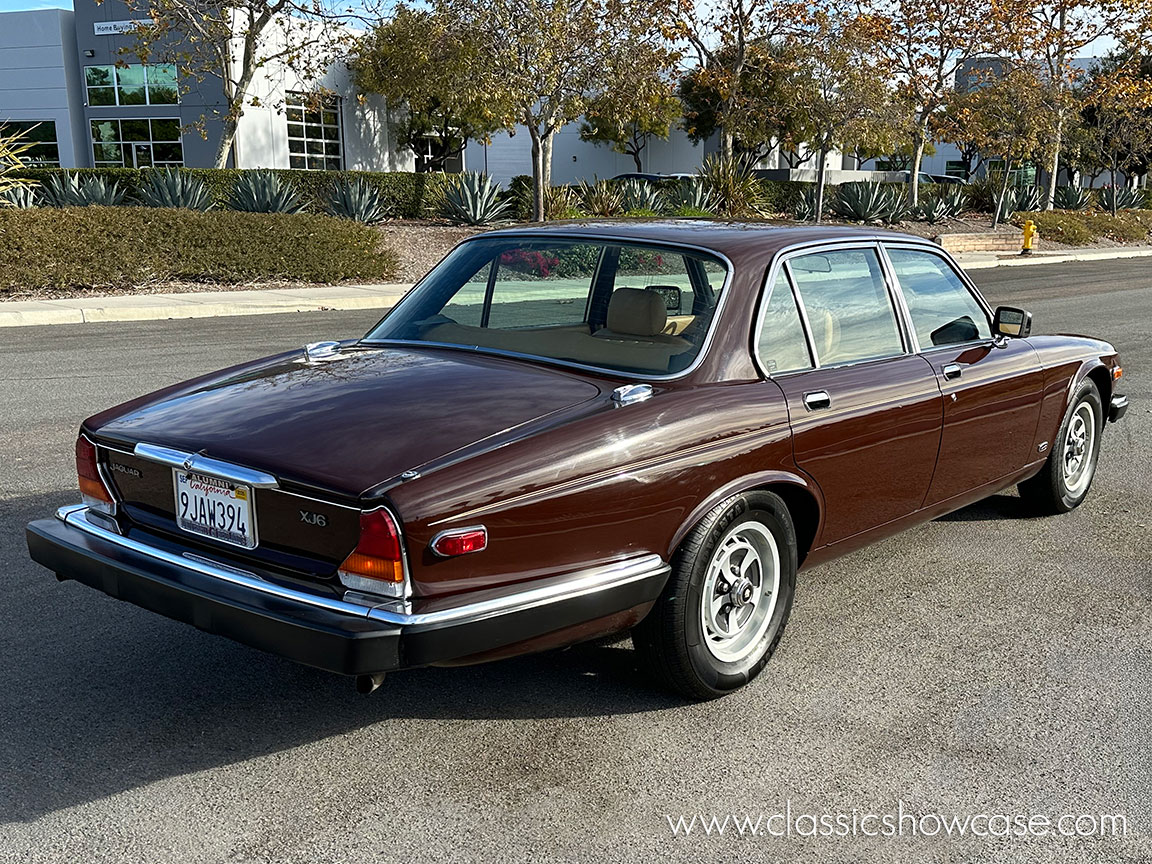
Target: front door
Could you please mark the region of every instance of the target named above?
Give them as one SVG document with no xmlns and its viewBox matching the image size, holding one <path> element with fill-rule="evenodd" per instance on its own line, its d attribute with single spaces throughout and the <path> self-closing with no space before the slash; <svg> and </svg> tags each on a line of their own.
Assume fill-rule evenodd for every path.
<svg viewBox="0 0 1152 864">
<path fill-rule="evenodd" d="M 788 260 L 784 267 L 807 320 L 815 368 L 773 377 L 787 397 L 797 465 L 817 482 L 825 501 L 825 520 L 818 545 L 834 543 L 908 515 L 919 509 L 930 486 L 940 441 L 942 399 L 931 365 L 922 357 L 909 353 L 876 247 L 866 246 L 801 255 Z"/>
<path fill-rule="evenodd" d="M 1023 338 L 993 342 L 988 311 L 945 258 L 930 251 L 891 245 L 886 250 L 906 303 L 921 356 L 933 366 L 943 395 L 943 430 L 937 467 L 925 505 L 938 503 L 1007 477 L 1037 458 L 1034 445 L 1043 388 L 1043 371 L 1033 347 Z"/>
</svg>

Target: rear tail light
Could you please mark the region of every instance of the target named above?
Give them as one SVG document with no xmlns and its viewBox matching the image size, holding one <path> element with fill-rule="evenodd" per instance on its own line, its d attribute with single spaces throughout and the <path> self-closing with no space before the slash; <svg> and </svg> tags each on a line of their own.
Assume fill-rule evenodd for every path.
<svg viewBox="0 0 1152 864">
<path fill-rule="evenodd" d="M 93 510 L 111 515 L 115 515 L 115 501 L 99 472 L 96 447 L 89 439 L 82 435 L 77 438 L 75 449 L 78 483 L 83 502 Z"/>
<path fill-rule="evenodd" d="M 386 509 L 380 508 L 360 515 L 360 536 L 356 549 L 340 564 L 339 575 L 341 583 L 347 588 L 368 593 L 399 597 L 404 597 L 406 586 L 402 547 L 399 529 L 395 521 Z"/>
</svg>

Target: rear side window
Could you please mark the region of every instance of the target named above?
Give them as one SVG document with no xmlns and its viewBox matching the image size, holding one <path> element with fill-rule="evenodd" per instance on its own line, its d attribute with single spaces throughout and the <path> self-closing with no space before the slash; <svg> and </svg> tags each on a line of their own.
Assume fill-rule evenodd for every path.
<svg viewBox="0 0 1152 864">
<path fill-rule="evenodd" d="M 817 361 L 822 367 L 902 354 L 904 350 L 894 308 L 887 290 L 877 253 L 872 249 L 845 249 L 799 256 L 788 261 L 788 267 L 808 316 Z"/>
<path fill-rule="evenodd" d="M 939 256 L 923 251 L 889 248 L 888 253 L 908 307 L 913 326 L 921 349 L 991 338 L 991 329 L 985 311 L 959 276 L 947 262 Z"/>
<path fill-rule="evenodd" d="M 761 362 L 768 373 L 775 374 L 813 368 L 799 313 L 792 291 L 784 272 L 780 269 L 773 283 L 764 309 L 758 341 L 758 351 Z"/>
</svg>

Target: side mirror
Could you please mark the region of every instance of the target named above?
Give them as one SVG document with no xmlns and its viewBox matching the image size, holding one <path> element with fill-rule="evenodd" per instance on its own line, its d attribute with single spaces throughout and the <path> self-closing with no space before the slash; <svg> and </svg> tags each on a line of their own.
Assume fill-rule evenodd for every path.
<svg viewBox="0 0 1152 864">
<path fill-rule="evenodd" d="M 1032 323 L 1032 314 L 1025 310 L 1012 307 L 1001 306 L 996 308 L 993 323 L 993 335 L 1017 338 L 1025 338 L 1030 334 Z"/>
<path fill-rule="evenodd" d="M 653 285 L 647 289 L 653 291 L 660 295 L 664 301 L 667 312 L 679 314 L 681 310 L 682 300 L 682 293 L 680 288 L 675 286 Z"/>
</svg>

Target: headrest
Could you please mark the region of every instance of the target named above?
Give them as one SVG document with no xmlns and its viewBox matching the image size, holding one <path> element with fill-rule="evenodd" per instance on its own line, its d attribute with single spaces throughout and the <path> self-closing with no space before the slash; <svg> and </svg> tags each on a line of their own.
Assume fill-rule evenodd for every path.
<svg viewBox="0 0 1152 864">
<path fill-rule="evenodd" d="M 667 310 L 665 301 L 659 293 L 642 289 L 622 287 L 615 290 L 610 297 L 607 314 L 607 329 L 615 333 L 647 337 L 658 335 L 663 331 L 667 323 Z"/>
</svg>

